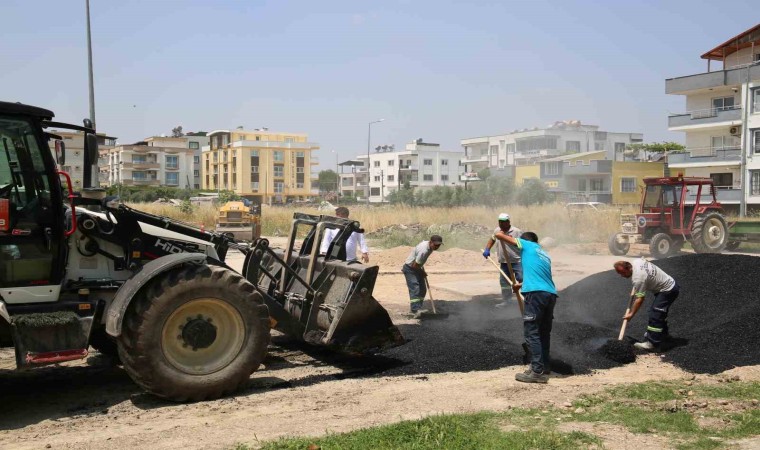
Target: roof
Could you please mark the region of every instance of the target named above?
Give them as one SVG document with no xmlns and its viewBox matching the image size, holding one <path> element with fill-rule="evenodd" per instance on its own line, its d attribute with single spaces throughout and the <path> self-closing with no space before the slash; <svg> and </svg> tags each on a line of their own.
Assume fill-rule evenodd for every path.
<svg viewBox="0 0 760 450">
<path fill-rule="evenodd" d="M 580 157 L 581 158 L 588 156 L 606 154 L 606 151 L 594 151 L 590 152 L 584 152 L 567 155 L 546 159 L 539 161 L 540 162 L 550 162 L 565 161 L 575 159 Z"/>
<path fill-rule="evenodd" d="M 736 52 L 744 48 L 750 47 L 754 44 L 760 45 L 760 24 L 755 26 L 735 36 L 700 56 L 703 59 L 723 61 L 724 57 Z"/>
<path fill-rule="evenodd" d="M 355 160 L 348 160 L 344 162 L 337 164 L 340 166 L 363 166 L 364 164 L 364 162 L 363 161 Z"/>
<path fill-rule="evenodd" d="M 14 114 L 29 115 L 47 119 L 51 119 L 54 117 L 54 113 L 49 110 L 19 103 L 4 102 L 0 101 L 0 113 Z"/>
</svg>

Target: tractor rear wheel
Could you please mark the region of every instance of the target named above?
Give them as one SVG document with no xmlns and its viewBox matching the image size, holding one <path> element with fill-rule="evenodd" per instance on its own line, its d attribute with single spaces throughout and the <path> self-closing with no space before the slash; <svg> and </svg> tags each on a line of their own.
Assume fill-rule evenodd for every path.
<svg viewBox="0 0 760 450">
<path fill-rule="evenodd" d="M 728 227 L 725 218 L 719 212 L 708 212 L 695 218 L 692 226 L 691 241 L 692 246 L 697 253 L 718 253 L 724 250 L 728 241 Z"/>
<path fill-rule="evenodd" d="M 667 258 L 673 254 L 676 246 L 673 240 L 670 236 L 664 233 L 657 233 L 650 239 L 650 253 L 652 257 L 659 259 Z"/>
<path fill-rule="evenodd" d="M 197 401 L 217 398 L 236 390 L 244 384 L 265 358 L 270 336 L 268 309 L 254 286 L 234 271 L 221 267 L 202 265 L 193 265 L 173 269 L 154 280 L 134 298 L 125 315 L 123 330 L 118 342 L 119 353 L 125 369 L 135 382 L 150 393 L 175 401 Z"/>
<path fill-rule="evenodd" d="M 630 248 L 630 244 L 627 242 L 623 243 L 619 242 L 618 237 L 622 235 L 622 233 L 614 233 L 608 240 L 608 247 L 612 255 L 621 256 L 626 255 Z"/>
</svg>

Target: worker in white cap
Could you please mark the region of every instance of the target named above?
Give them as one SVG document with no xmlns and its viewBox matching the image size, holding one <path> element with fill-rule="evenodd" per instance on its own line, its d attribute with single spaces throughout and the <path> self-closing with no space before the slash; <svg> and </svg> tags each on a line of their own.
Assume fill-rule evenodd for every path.
<svg viewBox="0 0 760 450">
<path fill-rule="evenodd" d="M 521 262 L 521 255 L 519 249 L 512 246 L 506 245 L 500 240 L 496 251 L 502 271 L 506 274 L 510 273 L 507 261 L 511 264 L 517 283 L 523 281 L 523 272 Z M 510 217 L 508 213 L 501 213 L 498 217 L 498 228 L 495 229 L 494 234 L 488 241 L 485 247 L 483 254 L 485 258 L 489 257 L 492 248 L 497 241 L 495 234 L 500 231 L 516 239 L 519 238 L 522 232 L 518 228 L 511 226 Z M 501 290 L 502 301 L 494 306 L 498 307 L 503 307 L 508 305 L 513 294 L 511 286 L 504 277 L 500 273 L 499 278 Z"/>
</svg>

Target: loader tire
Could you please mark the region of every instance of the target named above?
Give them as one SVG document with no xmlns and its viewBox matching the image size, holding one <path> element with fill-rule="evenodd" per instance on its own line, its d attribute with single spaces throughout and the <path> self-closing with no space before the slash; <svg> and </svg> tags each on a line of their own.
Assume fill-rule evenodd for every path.
<svg viewBox="0 0 760 450">
<path fill-rule="evenodd" d="M 724 250 L 728 241 L 728 227 L 725 218 L 720 213 L 714 212 L 708 212 L 695 218 L 692 226 L 691 241 L 692 246 L 697 253 L 719 253 Z"/>
<path fill-rule="evenodd" d="M 124 319 L 122 333 L 118 341 L 119 354 L 126 371 L 137 384 L 154 395 L 178 402 L 195 401 L 219 398 L 238 389 L 246 383 L 265 358 L 270 337 L 268 310 L 254 286 L 234 271 L 222 267 L 202 265 L 190 265 L 170 270 L 153 280 L 132 300 Z"/>
</svg>

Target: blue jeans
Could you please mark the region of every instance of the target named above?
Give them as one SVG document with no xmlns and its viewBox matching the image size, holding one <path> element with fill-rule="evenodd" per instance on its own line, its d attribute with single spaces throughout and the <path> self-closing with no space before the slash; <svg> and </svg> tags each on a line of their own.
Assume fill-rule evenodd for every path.
<svg viewBox="0 0 760 450">
<path fill-rule="evenodd" d="M 645 336 L 651 343 L 657 345 L 661 344 L 664 338 L 668 336 L 668 327 L 667 318 L 670 307 L 678 297 L 680 289 L 677 283 L 670 291 L 657 293 L 653 302 L 649 310 L 649 317 L 647 329 Z"/>
<path fill-rule="evenodd" d="M 531 368 L 533 372 L 541 373 L 545 370 L 549 370 L 550 356 L 550 336 L 552 328 L 553 316 L 554 307 L 557 299 L 557 295 L 542 291 L 524 292 L 524 336 L 531 353 Z"/>
<path fill-rule="evenodd" d="M 415 312 L 421 308 L 427 291 L 424 277 L 421 271 L 416 271 L 406 264 L 404 264 L 402 268 L 402 272 L 404 275 L 408 289 L 410 298 L 410 308 L 411 312 Z"/>
<path fill-rule="evenodd" d="M 512 288 L 504 277 L 500 273 L 499 278 L 501 289 L 502 300 L 507 301 L 511 299 L 513 294 Z M 523 282 L 523 272 L 521 263 L 517 263 L 512 263 L 512 267 L 515 277 L 518 282 Z M 500 263 L 501 270 L 506 274 L 509 275 L 509 269 L 507 263 Z"/>
</svg>

